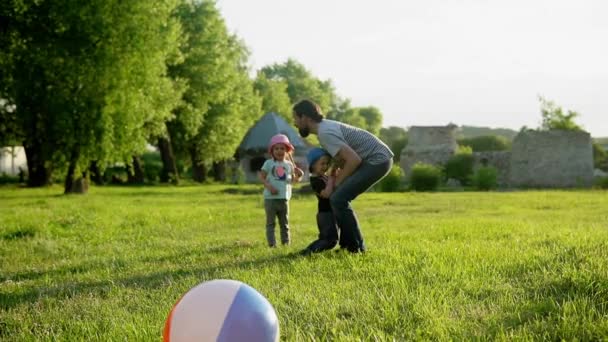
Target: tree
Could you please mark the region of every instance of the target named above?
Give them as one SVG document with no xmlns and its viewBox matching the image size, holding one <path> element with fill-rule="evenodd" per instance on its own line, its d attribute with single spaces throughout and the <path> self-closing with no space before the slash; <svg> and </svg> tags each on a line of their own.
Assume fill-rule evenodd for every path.
<svg viewBox="0 0 608 342">
<path fill-rule="evenodd" d="M 458 139 L 458 145 L 465 145 L 471 147 L 474 152 L 495 151 L 504 151 L 509 150 L 511 146 L 511 142 L 506 138 L 501 136 L 491 135 L 486 136 L 479 136 L 471 138 Z"/>
<path fill-rule="evenodd" d="M 288 85 L 285 80 L 269 80 L 264 73 L 258 71 L 254 84 L 254 88 L 257 93 L 262 99 L 262 112 L 265 113 L 273 112 L 280 115 L 290 123 L 293 123 L 292 106 L 287 90 Z"/>
<path fill-rule="evenodd" d="M 365 124 L 364 128 L 375 135 L 379 135 L 382 124 L 383 118 L 382 114 L 379 109 L 373 106 L 369 106 L 365 107 L 360 107 L 356 108 L 359 114 L 364 120 Z"/>
<path fill-rule="evenodd" d="M 12 37 L 3 53 L 12 62 L 2 67 L 11 81 L 7 93 L 14 101 L 16 114 L 28 160 L 30 186 L 48 185 L 54 168 L 67 168 L 65 193 L 72 192 L 73 180 L 85 172 L 93 159 L 103 166 L 107 162 L 130 160 L 132 156 L 144 150 L 148 135 L 159 130 L 178 100 L 180 89 L 166 75 L 166 65 L 178 59 L 177 43 L 180 32 L 178 25 L 170 16 L 177 3 L 172 0 L 153 3 L 143 0 L 125 2 L 98 0 L 84 2 L 75 0 L 59 2 L 41 1 L 26 4 L 15 0 L 3 7 L 4 14 L 10 18 L 7 36 Z"/>
<path fill-rule="evenodd" d="M 338 96 L 332 83 L 331 80 L 321 80 L 315 76 L 301 64 L 293 59 L 289 59 L 284 63 L 280 64 L 276 63 L 262 68 L 258 75 L 261 74 L 268 80 L 273 81 L 281 81 L 287 83 L 287 93 L 291 103 L 295 103 L 303 99 L 307 98 L 316 102 L 324 112 L 326 118 L 339 121 L 368 130 L 377 135 L 381 127 L 382 121 L 382 116 L 379 110 L 373 106 L 356 108 L 351 106 L 351 100 Z M 291 109 L 288 115 L 291 116 Z M 292 118 L 288 118 L 290 123 Z"/>
<path fill-rule="evenodd" d="M 539 98 L 541 109 L 542 120 L 540 130 L 570 130 L 579 131 L 584 130 L 578 125 L 573 120 L 581 115 L 574 111 L 568 110 L 566 114 L 563 109 L 557 105 L 552 101 L 547 100 L 539 95 Z"/>
<path fill-rule="evenodd" d="M 285 63 L 281 64 L 276 63 L 269 66 L 263 67 L 260 71 L 268 80 L 283 81 L 287 83 L 287 92 L 291 103 L 295 103 L 304 98 L 308 98 L 314 101 L 325 111 L 330 110 L 337 97 L 333 86 L 330 80 L 323 81 L 317 78 L 301 64 L 293 59 L 288 59 Z"/>
<path fill-rule="evenodd" d="M 253 120 L 261 115 L 260 98 L 254 93 L 252 81 L 249 79 L 246 65 L 248 53 L 243 43 L 234 35 L 230 35 L 214 1 L 204 1 L 198 2 L 184 1 L 176 12 L 188 39 L 181 45 L 181 51 L 184 57 L 184 62 L 169 69 L 174 80 L 183 80 L 187 86 L 182 98 L 182 102 L 174 112 L 174 117 L 167 125 L 167 138 L 176 156 L 190 159 L 193 172 L 193 178 L 197 181 L 205 181 L 208 166 L 232 157 L 240 140 Z M 163 158 L 164 164 L 172 158 Z"/>
<path fill-rule="evenodd" d="M 394 160 L 397 164 L 400 159 L 401 151 L 404 149 L 408 142 L 407 131 L 403 128 L 395 126 L 391 126 L 387 128 L 381 128 L 379 134 L 379 138 L 386 144 L 390 147 L 394 154 Z"/>
</svg>

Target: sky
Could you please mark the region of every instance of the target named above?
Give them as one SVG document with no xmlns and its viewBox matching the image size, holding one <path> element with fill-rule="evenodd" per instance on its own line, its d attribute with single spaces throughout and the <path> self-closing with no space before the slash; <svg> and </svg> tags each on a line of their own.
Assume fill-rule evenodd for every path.
<svg viewBox="0 0 608 342">
<path fill-rule="evenodd" d="M 595 137 L 608 136 L 608 0 L 432 0 L 416 1 L 394 0 L 304 0 L 216 0 L 229 29 L 243 40 L 251 52 L 250 63 L 253 70 L 294 58 L 320 79 L 331 79 L 339 96 L 351 99 L 353 106 L 376 106 L 383 112 L 383 126 L 466 125 L 520 129 L 523 125 L 533 129 L 539 126 L 541 118 L 538 96 L 551 100 L 565 109 L 577 111 L 581 115 L 575 121 Z"/>
</svg>

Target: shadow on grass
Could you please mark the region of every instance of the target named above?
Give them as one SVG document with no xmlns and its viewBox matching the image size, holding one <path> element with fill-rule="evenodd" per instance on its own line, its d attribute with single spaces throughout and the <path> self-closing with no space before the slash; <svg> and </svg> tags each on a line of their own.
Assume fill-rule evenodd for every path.
<svg viewBox="0 0 608 342">
<path fill-rule="evenodd" d="M 210 266 L 197 268 L 187 267 L 141 275 L 106 279 L 106 280 L 83 282 L 66 282 L 62 285 L 50 287 L 39 286 L 9 293 L 0 290 L 0 309 L 7 310 L 25 303 L 33 303 L 39 300 L 48 298 L 63 299 L 71 298 L 83 294 L 94 294 L 103 298 L 109 295 L 113 288 L 120 287 L 144 289 L 157 289 L 191 276 L 198 276 L 201 281 L 215 279 L 228 269 L 236 269 L 243 268 L 247 269 L 287 262 L 304 257 L 296 253 L 290 253 L 246 260 L 234 260 Z M 44 277 L 54 278 L 58 276 L 84 272 L 90 272 L 96 269 L 108 268 L 108 263 L 94 262 L 46 271 L 35 271 L 15 274 L 1 277 L 0 282 L 34 280 Z M 199 262 L 204 265 L 209 257 L 215 255 L 222 255 L 227 258 L 231 257 L 229 252 L 234 251 L 235 244 L 228 244 L 210 248 L 203 251 L 197 250 L 192 250 L 185 253 L 177 253 L 156 258 L 146 258 L 137 260 L 138 262 L 153 263 L 173 262 L 177 264 L 180 259 L 199 256 L 204 253 L 205 258 Z M 128 263 L 114 260 L 112 264 L 126 267 Z"/>
<path fill-rule="evenodd" d="M 231 187 L 229 188 L 223 189 L 218 192 L 220 192 L 226 194 L 251 195 L 254 195 L 261 194 L 263 190 L 256 188 L 247 188 L 235 187 Z"/>
</svg>

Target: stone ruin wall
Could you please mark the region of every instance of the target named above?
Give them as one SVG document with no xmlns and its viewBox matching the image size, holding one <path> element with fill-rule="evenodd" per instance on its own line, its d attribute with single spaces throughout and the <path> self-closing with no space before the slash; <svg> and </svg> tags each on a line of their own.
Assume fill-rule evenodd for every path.
<svg viewBox="0 0 608 342">
<path fill-rule="evenodd" d="M 440 166 L 445 164 L 455 153 L 458 147 L 455 132 L 456 126 L 452 125 L 446 126 L 412 126 L 408 131 L 408 143 L 401 153 L 400 160 L 400 165 L 405 173 L 406 177 L 409 177 L 410 172 L 414 164 L 420 162 Z"/>
<path fill-rule="evenodd" d="M 513 187 L 553 187 L 557 188 L 568 187 L 590 187 L 593 183 L 593 163 L 592 142 L 590 134 L 586 132 L 566 131 L 524 131 L 519 133 L 513 141 L 510 168 L 510 182 Z"/>
</svg>

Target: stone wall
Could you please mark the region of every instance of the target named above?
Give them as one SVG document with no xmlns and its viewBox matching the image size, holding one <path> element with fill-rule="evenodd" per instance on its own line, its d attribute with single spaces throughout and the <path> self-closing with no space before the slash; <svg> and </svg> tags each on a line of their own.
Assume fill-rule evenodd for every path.
<svg viewBox="0 0 608 342">
<path fill-rule="evenodd" d="M 455 130 L 457 126 L 451 125 L 446 126 L 412 126 L 408 131 L 408 143 L 401 153 L 400 160 L 400 165 L 408 178 L 412 167 L 415 163 L 420 162 L 436 165 L 443 165 L 454 155 L 458 147 L 455 135 Z"/>
<path fill-rule="evenodd" d="M 510 168 L 510 182 L 512 186 L 519 187 L 584 187 L 593 185 L 593 159 L 591 138 L 589 133 L 570 131 L 524 131 L 519 133 L 513 141 Z"/>
</svg>

